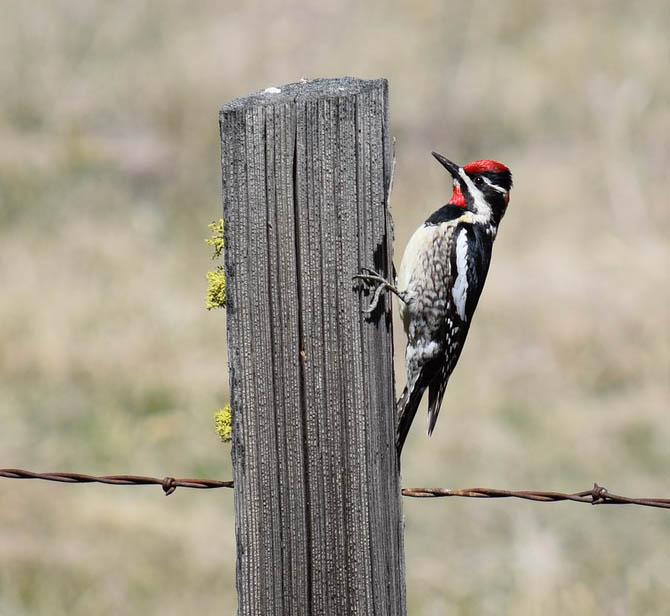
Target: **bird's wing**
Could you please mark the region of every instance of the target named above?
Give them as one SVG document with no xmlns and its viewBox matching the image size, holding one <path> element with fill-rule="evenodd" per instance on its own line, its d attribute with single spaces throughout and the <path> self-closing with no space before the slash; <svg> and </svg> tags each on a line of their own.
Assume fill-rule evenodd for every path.
<svg viewBox="0 0 670 616">
<path fill-rule="evenodd" d="M 448 282 L 450 290 L 446 315 L 443 325 L 444 355 L 439 367 L 429 385 L 428 422 L 428 435 L 431 435 L 434 429 L 448 382 L 461 354 L 477 304 L 479 300 L 489 268 L 492 242 L 487 236 L 477 232 L 470 225 L 462 224 L 455 229 L 456 248 L 451 255 L 450 279 Z"/>
</svg>

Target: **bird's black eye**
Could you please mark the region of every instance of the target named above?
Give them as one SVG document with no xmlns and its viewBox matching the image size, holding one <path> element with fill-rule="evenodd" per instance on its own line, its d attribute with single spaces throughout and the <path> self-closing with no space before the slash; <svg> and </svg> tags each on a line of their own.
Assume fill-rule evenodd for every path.
<svg viewBox="0 0 670 616">
<path fill-rule="evenodd" d="M 484 183 L 484 181 L 482 177 L 481 176 L 477 176 L 474 178 L 474 182 L 476 186 L 482 186 Z"/>
</svg>

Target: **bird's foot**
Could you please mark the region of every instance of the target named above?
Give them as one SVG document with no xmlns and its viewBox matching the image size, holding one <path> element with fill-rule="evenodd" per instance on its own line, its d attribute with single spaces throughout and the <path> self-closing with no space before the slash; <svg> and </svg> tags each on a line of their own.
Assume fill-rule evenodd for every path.
<svg viewBox="0 0 670 616">
<path fill-rule="evenodd" d="M 375 271 L 368 268 L 360 268 L 363 273 L 353 276 L 353 280 L 360 280 L 375 286 L 374 295 L 369 307 L 362 311 L 366 314 L 370 314 L 377 308 L 381 295 L 385 291 L 390 291 L 402 299 L 404 294 L 398 290 L 396 286 L 387 281 L 385 278 Z"/>
</svg>

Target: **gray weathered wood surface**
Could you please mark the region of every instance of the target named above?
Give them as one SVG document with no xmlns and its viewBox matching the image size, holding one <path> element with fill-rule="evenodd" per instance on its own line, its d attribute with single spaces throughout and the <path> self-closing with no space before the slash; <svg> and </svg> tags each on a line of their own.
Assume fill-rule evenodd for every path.
<svg viewBox="0 0 670 616">
<path fill-rule="evenodd" d="M 390 298 L 370 321 L 361 314 L 370 297 L 360 293 L 350 279 L 364 265 L 390 275 L 392 254 L 392 226 L 386 206 L 391 172 L 387 82 L 344 78 L 292 84 L 235 100 L 223 107 L 220 114 L 228 299 L 228 336 L 231 394 L 234 417 L 233 440 L 237 549 L 237 589 L 240 615 L 364 614 L 389 616 L 405 614 L 404 565 L 400 498 L 394 446 L 395 421 Z"/>
</svg>

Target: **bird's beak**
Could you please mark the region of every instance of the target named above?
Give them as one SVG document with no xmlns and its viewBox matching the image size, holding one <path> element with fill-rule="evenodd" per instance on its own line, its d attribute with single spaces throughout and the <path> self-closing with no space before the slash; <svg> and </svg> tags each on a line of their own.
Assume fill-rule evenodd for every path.
<svg viewBox="0 0 670 616">
<path fill-rule="evenodd" d="M 460 172 L 459 174 L 460 167 L 440 154 L 436 152 L 432 152 L 433 157 L 442 165 L 446 168 L 455 180 L 461 182 Z"/>
</svg>

